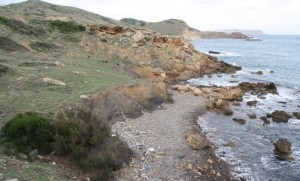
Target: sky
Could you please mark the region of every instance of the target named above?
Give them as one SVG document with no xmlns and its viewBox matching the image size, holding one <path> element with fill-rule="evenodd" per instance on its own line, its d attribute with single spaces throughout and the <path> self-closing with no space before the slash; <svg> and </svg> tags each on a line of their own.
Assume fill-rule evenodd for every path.
<svg viewBox="0 0 300 181">
<path fill-rule="evenodd" d="M 242 29 L 257 30 L 255 29 L 262 30 L 269 34 L 300 34 L 300 0 L 43 0 L 47 2 L 61 5 L 77 7 L 92 12 L 115 19 L 119 19 L 128 17 L 151 22 L 161 21 L 167 19 L 180 19 L 185 21 L 191 26 L 200 30 Z M 25 0 L 0 0 L 0 5 L 4 5 L 13 3 L 21 2 Z"/>
</svg>

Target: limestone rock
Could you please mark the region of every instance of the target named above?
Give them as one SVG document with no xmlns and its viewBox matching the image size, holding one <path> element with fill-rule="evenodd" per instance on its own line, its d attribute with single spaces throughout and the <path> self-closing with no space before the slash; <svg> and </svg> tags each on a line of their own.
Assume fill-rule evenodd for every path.
<svg viewBox="0 0 300 181">
<path fill-rule="evenodd" d="M 145 42 L 144 39 L 145 38 L 141 31 L 137 31 L 135 35 L 132 36 L 132 41 L 138 45 L 140 45 L 138 46 L 144 45 Z"/>
<path fill-rule="evenodd" d="M 61 81 L 48 78 L 43 78 L 43 82 L 45 82 L 50 85 L 67 86 L 65 85 L 67 84 Z"/>
<path fill-rule="evenodd" d="M 193 133 L 190 131 L 186 131 L 185 134 L 185 138 L 188 144 L 192 149 L 197 150 L 209 147 L 210 145 L 209 141 L 204 137 L 198 134 L 194 133 Z"/>
</svg>

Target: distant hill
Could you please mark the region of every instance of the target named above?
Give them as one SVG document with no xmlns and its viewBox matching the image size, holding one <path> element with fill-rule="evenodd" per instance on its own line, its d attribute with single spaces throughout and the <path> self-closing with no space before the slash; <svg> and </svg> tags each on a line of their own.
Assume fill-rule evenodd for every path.
<svg viewBox="0 0 300 181">
<path fill-rule="evenodd" d="M 29 0 L 21 3 L 13 4 L 4 6 L 0 6 L 0 15 L 15 19 L 18 19 L 22 21 L 26 21 L 31 19 L 46 20 L 74 21 L 80 24 L 119 24 L 120 22 L 116 20 L 103 16 L 93 13 L 80 9 L 71 7 L 56 5 L 45 2 L 38 0 Z"/>
<path fill-rule="evenodd" d="M 237 32 L 233 32 L 227 33 L 228 32 L 208 31 L 201 31 L 191 27 L 185 22 L 181 20 L 173 19 L 166 20 L 158 22 L 148 22 L 131 18 L 124 18 L 119 21 L 127 24 L 135 26 L 148 28 L 159 33 L 172 36 L 183 36 L 189 39 L 195 39 L 193 38 L 204 39 L 224 38 L 239 39 L 245 39 L 248 37 L 247 36 L 241 33 Z"/>
<path fill-rule="evenodd" d="M 240 33 L 250 36 L 261 35 L 266 35 L 266 33 L 265 33 L 261 30 L 249 30 L 233 29 L 230 29 L 226 30 L 219 30 L 227 33 L 237 32 L 241 32 Z"/>
</svg>

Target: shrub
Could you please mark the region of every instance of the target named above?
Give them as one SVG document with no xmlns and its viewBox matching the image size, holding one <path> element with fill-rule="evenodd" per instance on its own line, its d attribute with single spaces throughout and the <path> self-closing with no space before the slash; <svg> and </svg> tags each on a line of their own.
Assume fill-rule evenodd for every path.
<svg viewBox="0 0 300 181">
<path fill-rule="evenodd" d="M 38 149 L 39 153 L 44 153 L 44 154 L 52 152 L 51 144 L 54 140 L 53 138 L 54 132 L 53 128 L 50 123 L 50 120 L 36 113 L 28 112 L 29 113 L 20 114 L 6 123 L 2 129 L 0 137 L 1 137 L 1 142 L 9 146 L 10 148 L 15 149 L 19 152 L 23 153 L 28 154 L 31 150 Z"/>
<path fill-rule="evenodd" d="M 53 21 L 52 22 L 51 20 L 50 25 L 53 30 L 58 30 L 62 33 L 67 34 L 72 33 L 81 32 L 85 31 L 85 27 L 74 22 L 68 22 L 57 20 Z"/>
<path fill-rule="evenodd" d="M 26 24 L 21 21 L 16 20 L 12 19 L 10 19 L 3 17 L 0 16 L 0 23 L 12 29 L 12 31 L 13 31 L 20 34 L 33 35 L 37 37 L 42 36 L 46 34 L 46 30 L 42 28 L 36 27 L 31 26 Z"/>
<path fill-rule="evenodd" d="M 22 51 L 26 50 L 23 46 L 14 41 L 7 37 L 0 37 L 0 49 L 8 52 L 17 51 Z"/>
<path fill-rule="evenodd" d="M 46 154 L 55 151 L 57 155 L 64 159 L 68 159 L 72 163 L 87 172 L 91 173 L 93 180 L 110 180 L 113 176 L 113 172 L 120 168 L 124 162 L 128 162 L 132 154 L 131 150 L 117 138 L 111 137 L 109 124 L 105 122 L 92 118 L 90 112 L 78 108 L 76 109 L 65 109 L 57 114 L 55 121 L 36 113 L 31 112 L 17 115 L 17 116 L 6 123 L 2 129 L 0 134 L 1 142 L 2 143 L 11 150 L 15 150 L 27 154 L 32 150 L 37 149 L 39 153 Z"/>
<path fill-rule="evenodd" d="M 31 48 L 33 49 L 41 52 L 46 51 L 46 52 L 53 51 L 59 48 L 59 46 L 55 44 L 46 42 L 34 41 L 36 42 L 31 42 L 30 45 Z"/>
<path fill-rule="evenodd" d="M 0 64 L 0 77 L 5 74 L 9 71 L 9 68 L 7 66 L 3 65 Z"/>
</svg>

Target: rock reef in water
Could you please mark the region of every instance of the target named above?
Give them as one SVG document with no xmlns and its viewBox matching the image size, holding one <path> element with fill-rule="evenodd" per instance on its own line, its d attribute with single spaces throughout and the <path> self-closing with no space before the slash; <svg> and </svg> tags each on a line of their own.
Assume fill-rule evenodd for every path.
<svg viewBox="0 0 300 181">
<path fill-rule="evenodd" d="M 293 156 L 292 158 L 291 156 L 292 152 L 291 147 L 292 146 L 290 142 L 287 139 L 281 138 L 275 142 L 273 142 L 274 148 L 274 156 L 280 159 L 287 160 L 294 160 Z"/>
</svg>

